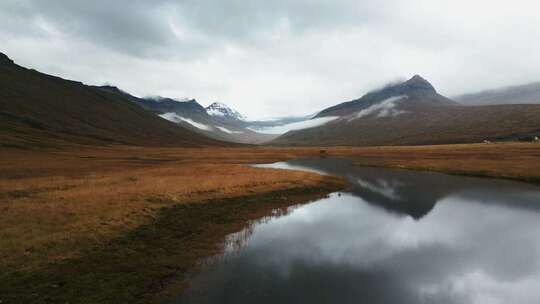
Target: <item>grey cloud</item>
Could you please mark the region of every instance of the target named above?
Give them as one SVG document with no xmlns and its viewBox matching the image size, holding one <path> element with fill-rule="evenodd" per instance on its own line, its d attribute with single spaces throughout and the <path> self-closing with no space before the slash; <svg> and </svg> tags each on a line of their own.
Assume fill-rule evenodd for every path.
<svg viewBox="0 0 540 304">
<path fill-rule="evenodd" d="M 13 1 L 7 0 L 2 10 L 14 16 L 7 24 L 15 25 L 20 22 L 26 22 L 26 30 L 40 32 L 35 20 L 41 20 L 47 23 L 60 33 L 70 39 L 84 40 L 128 54 L 137 56 L 172 55 L 181 52 L 202 52 L 218 48 L 220 43 L 230 43 L 249 44 L 266 42 L 268 34 L 283 27 L 288 33 L 298 34 L 320 28 L 335 28 L 349 24 L 359 24 L 375 16 L 371 1 L 366 1 L 361 6 L 355 1 L 303 1 L 266 1 L 262 0 L 246 1 L 235 0 L 223 1 L 201 0 L 186 0 L 182 1 L 166 0 L 147 1 L 137 0 L 96 1 L 74 0 L 29 0 Z M 174 29 L 175 25 L 181 32 L 188 33 L 187 37 L 178 36 Z"/>
<path fill-rule="evenodd" d="M 209 34 L 218 35 L 232 39 L 240 37 L 255 39 L 258 34 L 269 31 L 285 24 L 292 33 L 298 33 L 323 27 L 328 28 L 334 28 L 353 23 L 357 25 L 364 23 L 369 19 L 373 19 L 376 12 L 370 4 L 374 1 L 330 1 L 314 0 L 286 1 L 282 0 L 272 1 L 257 0 L 251 1 L 232 0 L 228 1 L 196 0 L 179 1 L 179 6 L 182 16 L 194 27 Z"/>
<path fill-rule="evenodd" d="M 100 46 L 138 56 L 150 55 L 152 50 L 158 50 L 171 46 L 173 42 L 172 32 L 168 26 L 166 20 L 162 20 L 159 15 L 160 4 L 155 1 L 153 6 L 148 6 L 149 2 L 139 1 L 109 1 L 105 2 L 76 0 L 72 1 L 56 1 L 22 0 L 23 6 L 34 8 L 30 10 L 26 9 L 20 17 L 34 22 L 29 26 L 34 28 L 39 26 L 35 20 L 39 20 L 50 25 L 52 29 L 68 39 L 74 41 L 80 40 L 90 42 Z"/>
<path fill-rule="evenodd" d="M 1 35 L 7 38 L 20 38 L 20 36 L 29 37 L 38 37 L 44 34 L 43 30 L 36 26 L 35 21 L 31 17 L 34 13 L 31 5 L 26 1 L 6 0 L 1 2 L 0 3 L 0 35 Z"/>
<path fill-rule="evenodd" d="M 6 52 L 18 62 L 46 72 L 95 84 L 110 82 L 138 95 L 167 95 L 195 97 L 202 102 L 222 101 L 251 116 L 269 116 L 311 113 L 339 102 L 355 98 L 389 80 L 421 74 L 433 83 L 440 93 L 450 96 L 493 87 L 527 83 L 540 80 L 540 61 L 536 60 L 540 51 L 540 22 L 536 15 L 538 4 L 532 0 L 516 0 L 512 3 L 483 0 L 473 1 L 417 0 L 413 3 L 406 0 L 271 0 L 147 0 L 91 0 L 1 0 L 0 5 L 0 51 Z"/>
</svg>

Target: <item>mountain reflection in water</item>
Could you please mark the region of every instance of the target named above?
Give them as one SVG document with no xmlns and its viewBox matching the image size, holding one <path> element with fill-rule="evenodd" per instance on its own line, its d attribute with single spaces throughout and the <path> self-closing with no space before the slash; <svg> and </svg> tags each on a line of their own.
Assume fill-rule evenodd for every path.
<svg viewBox="0 0 540 304">
<path fill-rule="evenodd" d="M 294 207 L 254 223 L 243 231 L 229 237 L 227 253 L 220 261 L 193 280 L 192 285 L 176 303 L 186 303 L 540 303 L 540 187 L 507 181 L 451 176 L 436 173 L 356 167 L 344 159 L 311 159 L 262 166 L 311 170 L 344 177 L 352 184 L 347 190 L 302 206 Z"/>
</svg>

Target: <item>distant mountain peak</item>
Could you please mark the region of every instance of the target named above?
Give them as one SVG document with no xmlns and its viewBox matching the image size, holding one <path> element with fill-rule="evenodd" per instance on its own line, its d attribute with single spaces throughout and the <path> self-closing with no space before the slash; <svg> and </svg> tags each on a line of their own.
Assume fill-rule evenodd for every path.
<svg viewBox="0 0 540 304">
<path fill-rule="evenodd" d="M 426 79 L 421 76 L 417 74 L 418 75 L 415 75 L 410 79 L 402 84 L 413 89 L 420 89 L 432 91 L 436 91 L 432 84 L 426 80 Z"/>
<path fill-rule="evenodd" d="M 403 82 L 390 84 L 380 89 L 372 91 L 364 95 L 362 98 L 382 100 L 392 97 L 397 96 L 413 94 L 417 94 L 417 93 L 430 95 L 437 94 L 437 92 L 431 83 L 426 80 L 426 79 L 419 75 L 415 75 L 411 78 Z"/>
<path fill-rule="evenodd" d="M 5 63 L 9 64 L 13 64 L 14 63 L 13 60 L 11 60 L 8 56 L 3 53 L 0 53 L 0 63 L 7 64 Z"/>
<path fill-rule="evenodd" d="M 198 104 L 200 105 L 196 99 L 192 98 L 182 98 L 180 99 L 173 99 L 174 101 L 182 103 L 193 103 Z"/>
<path fill-rule="evenodd" d="M 156 102 L 172 102 L 191 103 L 199 103 L 195 100 L 197 99 L 189 98 L 181 98 L 179 99 L 166 97 L 160 96 L 148 96 L 150 97 L 146 97 L 146 99 L 152 100 Z"/>
<path fill-rule="evenodd" d="M 119 94 L 127 94 L 127 93 L 116 86 L 108 84 L 106 84 L 101 86 L 98 88 L 105 90 Z"/>
<path fill-rule="evenodd" d="M 408 80 L 398 83 L 391 83 L 379 89 L 369 92 L 358 99 L 342 103 L 325 109 L 317 114 L 315 118 L 327 116 L 344 116 L 367 109 L 374 105 L 384 105 L 389 106 L 392 102 L 392 98 L 403 97 L 407 97 L 401 102 L 404 107 L 416 107 L 416 108 L 428 106 L 452 106 L 459 104 L 437 93 L 434 87 L 425 79 L 419 75 L 415 75 Z"/>
<path fill-rule="evenodd" d="M 208 107 L 216 107 L 229 108 L 226 104 L 219 102 L 214 102 Z"/>
<path fill-rule="evenodd" d="M 245 118 L 237 111 L 229 107 L 225 104 L 220 102 L 215 102 L 206 108 L 207 113 L 212 116 L 216 116 L 220 117 L 231 118 L 237 120 L 245 120 Z"/>
<path fill-rule="evenodd" d="M 407 81 L 411 82 L 428 82 L 427 80 L 418 74 L 415 74 L 412 78 Z"/>
</svg>

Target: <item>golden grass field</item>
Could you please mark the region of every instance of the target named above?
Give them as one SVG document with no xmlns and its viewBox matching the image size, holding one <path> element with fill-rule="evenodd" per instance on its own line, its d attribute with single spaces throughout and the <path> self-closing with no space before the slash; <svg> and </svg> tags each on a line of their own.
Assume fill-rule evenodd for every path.
<svg viewBox="0 0 540 304">
<path fill-rule="evenodd" d="M 241 165 L 243 163 L 270 162 L 295 156 L 293 154 L 269 153 L 265 150 L 205 149 L 140 149 L 123 147 L 114 149 L 94 149 L 85 151 L 40 153 L 15 151 L 3 151 L 1 159 L 0 198 L 0 266 L 34 268 L 55 259 L 64 259 L 76 255 L 81 246 L 96 244 L 150 221 L 159 209 L 171 205 L 269 192 L 279 190 L 318 185 L 329 178 L 309 173 L 278 170 L 259 169 Z"/>
<path fill-rule="evenodd" d="M 355 160 L 355 165 L 368 166 L 376 166 L 406 169 L 436 171 L 451 174 L 503 178 L 535 183 L 540 183 L 540 143 L 528 143 L 509 142 L 505 143 L 417 146 L 353 148 L 340 148 L 333 152 L 334 154 L 349 157 Z"/>
<path fill-rule="evenodd" d="M 327 155 L 352 157 L 358 165 L 428 170 L 452 173 L 510 178 L 535 181 L 540 175 L 540 144 L 522 143 L 352 148 L 347 147 L 325 148 L 212 148 L 201 149 L 117 147 L 113 148 L 83 148 L 72 151 L 33 152 L 7 149 L 0 151 L 0 209 L 0 263 L 15 265 L 23 260 L 28 268 L 43 259 L 62 258 L 76 254 L 78 244 L 82 242 L 98 242 L 149 220 L 163 205 L 261 193 L 294 187 L 315 186 L 326 178 L 309 173 L 251 168 L 241 164 L 271 162 L 301 157 L 319 157 L 321 149 L 325 149 Z"/>
<path fill-rule="evenodd" d="M 455 174 L 508 178 L 538 183 L 540 179 L 540 144 L 526 143 L 501 143 L 493 144 L 355 148 L 345 147 L 321 148 L 290 148 L 256 147 L 186 149 L 182 148 L 144 148 L 123 146 L 95 148 L 84 147 L 63 151 L 24 151 L 12 149 L 0 149 L 0 268 L 5 272 L 33 273 L 46 269 L 52 264 L 77 258 L 87 248 L 106 247 L 109 242 L 156 220 L 162 210 L 173 206 L 206 202 L 261 195 L 296 189 L 296 195 L 304 189 L 323 188 L 319 195 L 344 187 L 343 182 L 337 178 L 302 172 L 253 168 L 244 164 L 273 162 L 301 157 L 335 156 L 352 158 L 357 165 L 440 171 Z M 233 228 L 243 224 L 230 226 L 226 230 L 212 233 L 212 241 L 216 242 Z M 253 216 L 262 216 L 261 212 L 250 211 L 250 215 L 244 215 L 236 220 L 246 221 Z M 287 204 L 293 204 L 306 200 L 291 197 Z M 200 236 L 205 236 L 204 223 L 194 223 L 201 226 Z M 211 250 L 193 258 L 199 258 L 216 252 Z M 265 205 L 265 213 L 270 205 Z"/>
</svg>

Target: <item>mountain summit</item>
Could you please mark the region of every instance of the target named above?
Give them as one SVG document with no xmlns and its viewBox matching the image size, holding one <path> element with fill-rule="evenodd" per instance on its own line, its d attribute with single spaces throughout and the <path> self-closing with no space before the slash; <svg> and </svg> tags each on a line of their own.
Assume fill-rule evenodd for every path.
<svg viewBox="0 0 540 304">
<path fill-rule="evenodd" d="M 13 60 L 12 60 L 6 55 L 2 53 L 0 53 L 0 63 L 3 64 L 12 64 L 14 63 Z"/>
<path fill-rule="evenodd" d="M 195 132 L 217 140 L 238 143 L 249 143 L 247 144 L 261 143 L 275 138 L 275 135 L 261 134 L 245 128 L 249 125 L 238 112 L 221 103 L 215 103 L 206 108 L 201 105 L 194 99 L 175 99 L 164 97 L 147 97 L 141 98 L 131 95 L 116 87 L 109 85 L 98 87 L 100 89 L 124 97 L 139 106 L 154 113 L 167 120 L 171 121 Z"/>
<path fill-rule="evenodd" d="M 207 113 L 212 116 L 216 116 L 230 119 L 244 121 L 245 119 L 239 112 L 227 106 L 226 104 L 218 102 L 215 102 L 206 108 Z"/>
<path fill-rule="evenodd" d="M 132 95 L 112 85 L 107 85 L 99 87 L 99 89 L 120 95 L 151 112 L 158 113 L 176 112 L 205 113 L 206 112 L 205 108 L 194 99 L 187 98 L 180 100 L 164 97 L 146 97 L 140 98 Z"/>
<path fill-rule="evenodd" d="M 403 87 L 413 90 L 423 90 L 436 92 L 435 88 L 425 79 L 419 75 L 414 75 L 412 78 L 403 83 Z"/>
<path fill-rule="evenodd" d="M 360 98 L 352 101 L 342 103 L 319 112 L 316 117 L 335 116 L 345 116 L 371 107 L 385 102 L 392 98 L 396 98 L 406 99 L 406 106 L 411 107 L 451 106 L 457 105 L 457 103 L 437 93 L 434 87 L 425 79 L 418 74 L 408 80 L 400 83 L 396 83 L 388 85 L 380 89 L 369 92 Z"/>
<path fill-rule="evenodd" d="M 501 140 L 523 136 L 537 136 L 540 125 L 540 105 L 508 105 L 467 107 L 439 94 L 431 84 L 418 74 L 406 81 L 392 84 L 366 94 L 358 99 L 336 105 L 320 112 L 314 120 L 323 121 L 323 124 L 318 124 L 314 127 L 291 131 L 284 134 L 271 143 L 281 145 L 315 145 L 319 146 L 332 145 L 362 145 L 366 146 L 383 145 L 408 145 L 462 143 L 481 142 L 485 140 Z"/>
</svg>

